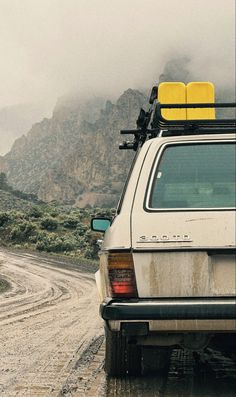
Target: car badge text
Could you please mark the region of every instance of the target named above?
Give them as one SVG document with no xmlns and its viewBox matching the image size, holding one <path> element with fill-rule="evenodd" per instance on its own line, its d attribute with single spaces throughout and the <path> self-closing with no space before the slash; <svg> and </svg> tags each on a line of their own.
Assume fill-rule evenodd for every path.
<svg viewBox="0 0 236 397">
<path fill-rule="evenodd" d="M 154 235 L 149 237 L 144 235 L 139 237 L 137 243 L 162 243 L 185 242 L 192 242 L 192 241 L 191 237 L 187 234 L 180 235 L 178 234 L 170 236 L 165 234 L 160 236 Z"/>
</svg>

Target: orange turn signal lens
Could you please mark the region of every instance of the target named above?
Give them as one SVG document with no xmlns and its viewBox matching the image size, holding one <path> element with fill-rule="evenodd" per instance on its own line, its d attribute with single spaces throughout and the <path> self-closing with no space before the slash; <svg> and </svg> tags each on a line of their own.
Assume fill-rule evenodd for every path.
<svg viewBox="0 0 236 397">
<path fill-rule="evenodd" d="M 110 288 L 111 296 L 118 298 L 118 297 L 123 298 L 135 298 L 138 296 L 137 291 L 136 280 L 135 276 L 133 259 L 132 254 L 128 253 L 110 253 L 108 257 L 108 273 L 110 284 Z"/>
</svg>

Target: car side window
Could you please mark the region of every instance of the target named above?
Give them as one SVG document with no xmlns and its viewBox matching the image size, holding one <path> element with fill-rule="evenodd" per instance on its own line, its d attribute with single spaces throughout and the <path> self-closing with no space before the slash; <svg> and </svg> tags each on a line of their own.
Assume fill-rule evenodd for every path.
<svg viewBox="0 0 236 397">
<path fill-rule="evenodd" d="M 200 208 L 204 209 L 211 208 L 235 208 L 235 144 L 231 143 L 206 143 L 198 144 L 186 144 L 167 146 L 163 152 L 154 174 L 149 202 L 149 207 L 154 209 L 195 208 Z"/>
</svg>

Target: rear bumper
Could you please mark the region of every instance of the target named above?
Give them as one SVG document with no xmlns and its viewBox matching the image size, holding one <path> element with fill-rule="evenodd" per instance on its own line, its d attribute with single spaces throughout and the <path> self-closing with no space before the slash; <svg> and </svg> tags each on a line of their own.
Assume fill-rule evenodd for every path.
<svg viewBox="0 0 236 397">
<path fill-rule="evenodd" d="M 155 320 L 232 320 L 236 319 L 236 300 L 232 298 L 204 298 L 202 299 L 154 299 L 150 300 L 146 299 L 134 300 L 110 300 L 103 302 L 100 306 L 100 313 L 102 318 L 107 321 L 112 320 L 135 321 L 140 321 L 144 320 L 148 321 Z"/>
</svg>

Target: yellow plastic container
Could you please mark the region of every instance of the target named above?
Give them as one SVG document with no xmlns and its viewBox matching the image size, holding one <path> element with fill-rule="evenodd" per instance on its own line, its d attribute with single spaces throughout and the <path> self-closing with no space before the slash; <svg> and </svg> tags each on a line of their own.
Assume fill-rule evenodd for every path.
<svg viewBox="0 0 236 397">
<path fill-rule="evenodd" d="M 192 82 L 187 84 L 186 89 L 186 93 L 187 103 L 215 103 L 215 94 L 214 85 L 209 82 Z M 196 109 L 187 109 L 187 120 L 198 119 L 215 119 L 215 108 L 198 108 Z"/>
<path fill-rule="evenodd" d="M 186 87 L 184 83 L 180 82 L 164 82 L 159 84 L 158 89 L 158 101 L 162 104 L 175 104 L 186 103 Z M 186 109 L 163 109 L 161 112 L 162 116 L 167 120 L 186 120 L 186 116 L 187 114 Z"/>
</svg>

